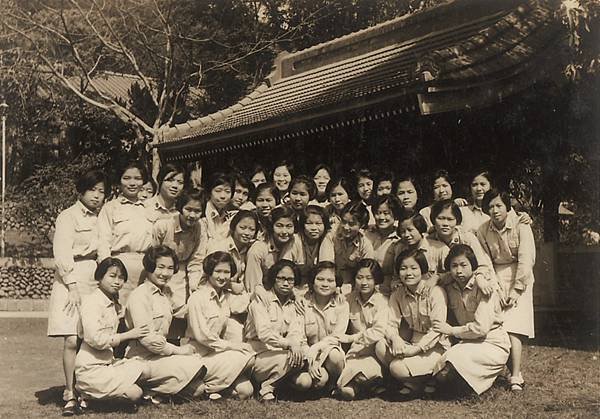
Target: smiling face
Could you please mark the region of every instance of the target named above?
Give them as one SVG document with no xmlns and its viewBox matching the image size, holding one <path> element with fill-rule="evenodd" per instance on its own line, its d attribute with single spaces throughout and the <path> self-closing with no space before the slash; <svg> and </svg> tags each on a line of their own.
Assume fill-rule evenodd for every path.
<svg viewBox="0 0 600 419">
<path fill-rule="evenodd" d="M 282 245 L 290 241 L 293 236 L 294 232 L 294 223 L 292 219 L 283 217 L 285 218 L 280 218 L 274 222 L 273 227 L 273 239 L 277 244 Z"/>
<path fill-rule="evenodd" d="M 421 279 L 422 272 L 420 267 L 416 260 L 412 257 L 408 257 L 403 260 L 400 265 L 398 274 L 400 279 L 402 283 L 409 287 L 418 285 Z"/>
<path fill-rule="evenodd" d="M 105 195 L 104 182 L 99 182 L 90 189 L 86 190 L 80 197 L 80 200 L 83 205 L 91 211 L 95 212 L 100 209 L 104 201 Z"/>
<path fill-rule="evenodd" d="M 436 232 L 440 237 L 440 238 L 447 239 L 451 238 L 457 224 L 457 220 L 450 208 L 444 208 L 438 215 L 435 219 L 434 225 Z"/>
<path fill-rule="evenodd" d="M 175 271 L 175 267 L 173 259 L 169 257 L 165 256 L 161 256 L 156 259 L 156 267 L 153 273 L 147 272 L 147 279 L 155 285 L 160 289 L 162 289 L 172 277 Z"/>
<path fill-rule="evenodd" d="M 268 182 L 267 181 L 265 174 L 263 171 L 261 171 L 254 174 L 251 179 L 250 179 L 254 186 L 257 187 L 261 184 L 264 183 Z"/>
<path fill-rule="evenodd" d="M 273 291 L 279 296 L 289 297 L 292 294 L 295 280 L 294 273 L 292 269 L 288 266 L 284 266 L 277 274 L 273 286 Z"/>
<path fill-rule="evenodd" d="M 142 174 L 139 169 L 135 168 L 130 168 L 124 171 L 120 179 L 120 189 L 123 196 L 132 201 L 137 201 L 139 192 L 143 184 L 143 178 Z"/>
<path fill-rule="evenodd" d="M 398 230 L 402 243 L 409 247 L 413 247 L 419 244 L 423 237 L 419 231 L 414 225 L 412 219 L 408 219 L 402 221 L 399 226 Z"/>
<path fill-rule="evenodd" d="M 142 185 L 142 186 L 138 194 L 138 199 L 142 201 L 143 201 L 153 196 L 155 191 L 153 186 L 151 182 L 149 181 Z"/>
<path fill-rule="evenodd" d="M 367 200 L 371 197 L 373 190 L 373 180 L 369 178 L 365 177 L 359 177 L 357 184 L 357 191 L 361 199 L 366 200 Z"/>
<path fill-rule="evenodd" d="M 309 192 L 306 183 L 296 182 L 290 191 L 290 205 L 294 210 L 299 211 L 305 209 L 308 204 L 309 200 Z"/>
<path fill-rule="evenodd" d="M 117 296 L 120 290 L 125 282 L 125 276 L 121 270 L 118 266 L 110 266 L 107 271 L 99 282 L 99 287 L 105 294 L 113 296 Z"/>
<path fill-rule="evenodd" d="M 322 168 L 318 170 L 313 178 L 315 184 L 318 192 L 320 195 L 324 194 L 327 186 L 331 178 L 329 173 L 328 173 L 326 169 Z"/>
<path fill-rule="evenodd" d="M 355 289 L 360 293 L 363 298 L 363 301 L 366 301 L 373 293 L 375 289 L 375 279 L 372 274 L 369 268 L 364 267 L 359 269 L 356 275 L 355 280 Z"/>
<path fill-rule="evenodd" d="M 249 189 L 241 185 L 237 182 L 235 184 L 234 193 L 231 201 L 232 205 L 236 208 L 238 208 L 248 201 L 249 195 Z"/>
<path fill-rule="evenodd" d="M 396 196 L 404 208 L 412 209 L 416 206 L 418 198 L 417 192 L 415 187 L 411 181 L 402 181 L 398 183 L 396 192 Z"/>
<path fill-rule="evenodd" d="M 439 201 L 452 198 L 452 188 L 450 184 L 445 177 L 440 177 L 434 180 L 433 187 L 433 195 L 435 201 Z"/>
<path fill-rule="evenodd" d="M 199 221 L 202 216 L 203 211 L 202 202 L 195 200 L 191 200 L 182 207 L 182 210 L 180 216 L 180 222 L 182 226 L 188 228 L 193 226 Z"/>
<path fill-rule="evenodd" d="M 332 295 L 336 292 L 336 288 L 335 271 L 332 269 L 323 269 L 318 272 L 315 277 L 313 288 L 314 293 L 320 296 L 327 297 Z"/>
<path fill-rule="evenodd" d="M 208 282 L 216 291 L 220 293 L 227 285 L 228 287 L 231 277 L 231 265 L 227 262 L 219 262 L 215 267 L 212 274 L 208 278 Z"/>
<path fill-rule="evenodd" d="M 465 255 L 459 255 L 451 260 L 450 267 L 450 271 L 452 278 L 458 282 L 461 287 L 464 287 L 470 279 L 472 275 L 472 267 L 470 262 Z"/>
<path fill-rule="evenodd" d="M 349 196 L 347 192 L 340 184 L 331 189 L 329 197 L 330 202 L 337 211 L 341 211 L 344 207 L 349 201 Z"/>
<path fill-rule="evenodd" d="M 388 195 L 391 193 L 392 189 L 392 182 L 389 180 L 383 180 L 378 183 L 376 192 L 377 196 L 381 196 Z"/>
<path fill-rule="evenodd" d="M 254 219 L 250 217 L 246 217 L 241 219 L 235 227 L 232 236 L 236 244 L 240 244 L 243 246 L 249 245 L 254 238 L 256 233 L 257 227 Z"/>
<path fill-rule="evenodd" d="M 273 175 L 273 180 L 276 186 L 280 191 L 285 192 L 288 188 L 292 178 L 290 173 L 286 166 L 279 166 L 274 169 Z"/>
<path fill-rule="evenodd" d="M 505 224 L 507 218 L 508 212 L 507 208 L 500 196 L 497 196 L 491 200 L 490 199 L 488 210 L 493 223 L 498 227 L 503 227 Z"/>
<path fill-rule="evenodd" d="M 485 176 L 479 175 L 474 177 L 471 183 L 470 187 L 473 200 L 480 207 L 485 193 L 491 189 L 491 186 L 489 181 Z"/>
<path fill-rule="evenodd" d="M 325 233 L 325 226 L 322 218 L 317 214 L 309 213 L 304 224 L 304 233 L 307 238 L 312 241 L 319 240 Z"/>
<path fill-rule="evenodd" d="M 394 227 L 395 218 L 387 202 L 380 205 L 377 211 L 374 215 L 375 221 L 376 221 L 376 225 L 379 230 L 386 230 Z"/>
<path fill-rule="evenodd" d="M 171 172 L 166 175 L 161 184 L 159 193 L 164 199 L 172 201 L 176 199 L 180 194 L 183 190 L 184 186 L 184 174 L 177 172 Z"/>
<path fill-rule="evenodd" d="M 343 215 L 339 227 L 343 238 L 350 241 L 357 237 L 361 228 L 359 222 L 354 215 L 350 214 L 351 213 L 347 213 Z"/>
<path fill-rule="evenodd" d="M 275 198 L 268 189 L 264 189 L 257 196 L 255 202 L 257 209 L 259 215 L 263 217 L 268 217 L 276 206 L 276 200 Z"/>
<path fill-rule="evenodd" d="M 230 184 L 220 184 L 212 188 L 210 194 L 210 200 L 214 207 L 219 211 L 223 209 L 228 205 L 231 200 L 232 194 L 232 190 Z"/>
</svg>

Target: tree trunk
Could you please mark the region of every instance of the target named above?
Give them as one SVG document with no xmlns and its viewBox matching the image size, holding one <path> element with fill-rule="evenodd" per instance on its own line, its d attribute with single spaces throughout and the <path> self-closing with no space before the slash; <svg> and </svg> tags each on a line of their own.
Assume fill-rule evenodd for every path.
<svg viewBox="0 0 600 419">
<path fill-rule="evenodd" d="M 158 174 L 161 166 L 161 162 L 159 153 L 158 152 L 158 148 L 154 146 L 152 146 L 152 177 L 156 180 L 157 180 Z"/>
</svg>

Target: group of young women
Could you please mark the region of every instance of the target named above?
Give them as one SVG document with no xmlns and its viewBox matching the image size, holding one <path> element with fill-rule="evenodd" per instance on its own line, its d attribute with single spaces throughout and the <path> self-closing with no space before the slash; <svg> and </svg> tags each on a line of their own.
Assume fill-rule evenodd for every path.
<svg viewBox="0 0 600 419">
<path fill-rule="evenodd" d="M 134 410 L 138 402 L 158 403 L 166 396 L 246 399 L 255 395 L 262 401 L 274 401 L 282 387 L 348 399 L 389 391 L 406 396 L 433 392 L 450 381 L 480 394 L 489 388 L 508 363 L 510 389 L 522 390 L 521 356 L 523 340 L 533 336 L 532 270 L 536 253 L 528 215 L 512 211 L 510 196 L 493 188 L 490 174 L 484 170 L 472 176 L 470 202 L 452 196 L 452 181 L 446 171 L 435 172 L 432 183 L 433 203 L 418 210 L 421 196 L 414 178 L 360 170 L 349 177 L 334 177 L 328 166 L 318 165 L 311 176 L 295 175 L 291 164 L 282 161 L 271 174 L 259 166 L 246 177 L 240 173 L 213 173 L 200 189 L 190 188 L 185 168 L 165 163 L 154 182 L 139 162 L 131 162 L 118 171 L 116 192 L 112 194 L 105 175 L 99 171 L 86 172 L 77 182 L 78 201 L 58 215 L 53 246 L 57 273 L 51 296 L 48 335 L 64 337 L 63 363 L 66 382 L 64 415 L 85 409 L 89 400 L 127 399 Z"/>
</svg>

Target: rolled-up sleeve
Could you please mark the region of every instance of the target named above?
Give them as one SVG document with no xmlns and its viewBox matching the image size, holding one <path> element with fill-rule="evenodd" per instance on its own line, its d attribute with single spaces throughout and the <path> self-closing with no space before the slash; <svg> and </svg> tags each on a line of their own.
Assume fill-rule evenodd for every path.
<svg viewBox="0 0 600 419">
<path fill-rule="evenodd" d="M 530 225 L 520 224 L 518 225 L 519 239 L 517 270 L 515 281 L 515 289 L 523 291 L 530 285 L 533 278 L 533 267 L 535 263 L 536 251 L 534 238 Z"/>
<path fill-rule="evenodd" d="M 143 325 L 149 325 L 151 330 L 150 334 L 137 340 L 143 346 L 150 352 L 159 355 L 172 355 L 177 348 L 173 345 L 167 342 L 165 337 L 154 330 L 151 296 L 147 299 L 141 298 L 129 298 L 127 304 L 127 309 L 132 322 L 132 327 L 139 327 Z M 139 293 L 136 297 L 143 297 Z"/>
<path fill-rule="evenodd" d="M 102 315 L 102 307 L 92 298 L 84 298 L 80 309 L 83 332 L 83 340 L 92 347 L 99 350 L 110 349 L 115 341 L 116 335 L 114 332 L 114 326 L 101 323 Z"/>
<path fill-rule="evenodd" d="M 77 279 L 70 277 L 70 275 L 74 269 L 73 247 L 75 230 L 75 222 L 68 212 L 63 212 L 57 216 L 55 233 L 53 241 L 53 250 L 54 260 L 59 274 L 65 284 L 67 285 L 75 283 Z"/>
</svg>

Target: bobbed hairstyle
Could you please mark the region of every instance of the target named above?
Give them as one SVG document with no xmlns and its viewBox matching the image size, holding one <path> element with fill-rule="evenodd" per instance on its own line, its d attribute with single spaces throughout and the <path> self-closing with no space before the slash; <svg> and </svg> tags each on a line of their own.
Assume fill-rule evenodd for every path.
<svg viewBox="0 0 600 419">
<path fill-rule="evenodd" d="M 405 221 L 410 220 L 415 228 L 418 230 L 421 235 L 425 234 L 428 230 L 428 225 L 426 221 L 422 215 L 414 210 L 415 209 L 402 208 L 399 215 L 398 220 L 398 225 Z"/>
<path fill-rule="evenodd" d="M 447 181 L 450 185 L 453 185 L 453 180 L 446 169 L 439 169 L 434 172 L 434 173 L 431 179 L 431 183 L 432 187 L 436 179 L 442 178 Z"/>
<path fill-rule="evenodd" d="M 406 249 L 399 253 L 395 260 L 395 272 L 398 273 L 400 269 L 402 262 L 407 259 L 412 258 L 416 261 L 419 266 L 421 270 L 421 274 L 425 274 L 429 272 L 429 265 L 425 254 L 422 250 L 414 249 Z"/>
<path fill-rule="evenodd" d="M 153 191 L 153 195 L 155 195 L 156 194 L 158 190 L 158 186 L 155 180 L 150 176 L 144 184 L 149 183 L 152 187 Z"/>
<path fill-rule="evenodd" d="M 494 179 L 490 171 L 486 169 L 480 169 L 473 172 L 470 178 L 471 182 L 475 179 L 475 177 L 481 176 L 485 178 L 489 182 L 491 187 L 493 188 L 494 186 Z"/>
<path fill-rule="evenodd" d="M 294 177 L 294 164 L 291 162 L 287 160 L 283 160 L 276 163 L 273 168 L 273 172 L 279 167 L 285 167 L 288 171 L 292 178 Z"/>
<path fill-rule="evenodd" d="M 462 214 L 457 204 L 451 199 L 442 200 L 434 202 L 431 208 L 431 212 L 430 217 L 431 223 L 435 225 L 435 220 L 442 211 L 449 208 L 457 221 L 457 225 L 460 225 L 462 222 Z"/>
<path fill-rule="evenodd" d="M 234 180 L 223 172 L 216 172 L 209 177 L 206 187 L 206 190 L 209 195 L 216 186 L 222 186 L 226 185 L 230 187 L 231 191 L 231 197 L 233 196 L 234 192 L 235 185 Z"/>
<path fill-rule="evenodd" d="M 499 197 L 505 205 L 508 212 L 512 209 L 511 200 L 509 193 L 504 191 L 499 190 L 495 188 L 493 188 L 488 191 L 485 194 L 482 201 L 482 208 L 485 213 L 489 215 L 489 206 L 491 201 L 497 197 Z"/>
<path fill-rule="evenodd" d="M 294 277 L 294 286 L 298 286 L 301 282 L 302 279 L 300 270 L 296 264 L 292 261 L 285 259 L 281 259 L 272 266 L 269 269 L 266 276 L 263 281 L 263 285 L 266 290 L 271 290 L 276 282 L 276 278 L 279 273 L 284 267 L 288 267 L 292 270 Z"/>
<path fill-rule="evenodd" d="M 271 215 L 271 222 L 269 226 L 269 232 L 272 233 L 274 224 L 279 220 L 283 218 L 288 218 L 292 220 L 294 225 L 294 230 L 297 230 L 296 219 L 296 215 L 295 211 L 291 208 L 286 206 L 280 206 L 272 210 Z"/>
<path fill-rule="evenodd" d="M 87 191 L 92 189 L 99 183 L 103 183 L 104 187 L 105 195 L 108 196 L 109 192 L 109 184 L 108 180 L 106 176 L 102 171 L 98 170 L 89 170 L 82 174 L 77 180 L 75 186 L 78 193 L 83 195 Z"/>
<path fill-rule="evenodd" d="M 206 256 L 203 262 L 203 268 L 205 275 L 209 276 L 213 274 L 215 267 L 220 263 L 229 263 L 232 278 L 237 272 L 237 267 L 231 255 L 227 252 L 220 251 L 216 251 Z"/>
<path fill-rule="evenodd" d="M 262 192 L 267 191 L 274 197 L 277 205 L 279 204 L 281 199 L 281 195 L 274 183 L 270 182 L 266 182 L 258 185 L 254 190 L 252 197 L 252 202 L 255 203 L 257 198 Z"/>
<path fill-rule="evenodd" d="M 374 279 L 375 284 L 379 285 L 383 283 L 384 279 L 384 275 L 382 269 L 380 265 L 376 260 L 370 258 L 366 258 L 358 261 L 353 277 L 356 278 L 360 269 L 365 268 L 369 269 L 370 272 Z"/>
<path fill-rule="evenodd" d="M 395 177 L 393 172 L 389 171 L 382 171 L 378 173 L 376 181 L 376 187 L 380 182 L 387 181 L 391 182 L 392 186 L 394 185 L 395 181 Z"/>
<path fill-rule="evenodd" d="M 366 168 L 362 168 L 353 172 L 353 188 L 352 190 L 354 197 L 359 198 L 358 188 L 358 184 L 360 179 L 365 178 L 369 179 L 375 183 L 375 177 L 372 171 Z M 376 185 L 374 183 L 373 187 L 374 189 Z"/>
<path fill-rule="evenodd" d="M 174 273 L 177 273 L 179 269 L 179 261 L 177 256 L 174 250 L 167 246 L 163 245 L 158 245 L 156 246 L 152 246 L 147 249 L 142 260 L 142 263 L 145 271 L 151 273 L 155 271 L 158 258 L 163 257 L 167 257 L 172 259 L 174 264 Z"/>
<path fill-rule="evenodd" d="M 303 228 L 310 214 L 318 215 L 322 219 L 325 229 L 324 236 L 328 232 L 331 226 L 329 217 L 326 209 L 320 206 L 316 205 L 308 205 L 304 211 L 300 214 L 299 219 L 299 226 Z"/>
<path fill-rule="evenodd" d="M 233 189 L 235 189 L 235 185 L 238 184 L 244 188 L 248 189 L 248 195 L 251 197 L 255 188 L 253 183 L 245 176 L 242 173 L 238 172 L 234 172 L 230 177 L 232 178 L 233 182 Z"/>
<path fill-rule="evenodd" d="M 128 278 L 128 273 L 126 268 L 124 264 L 120 259 L 111 257 L 107 257 L 100 262 L 96 268 L 94 274 L 94 279 L 99 282 L 106 274 L 109 268 L 116 267 L 120 270 L 124 277 L 124 281 L 126 282 Z"/>
<path fill-rule="evenodd" d="M 186 184 L 188 179 L 187 178 L 187 171 L 182 165 L 174 163 L 166 163 L 161 167 L 157 176 L 158 187 L 162 186 L 163 181 L 170 179 L 178 174 L 182 174 L 184 178 L 184 184 Z"/>
<path fill-rule="evenodd" d="M 143 183 L 144 185 L 148 181 L 149 177 L 148 172 L 145 166 L 141 161 L 137 160 L 133 160 L 127 162 L 120 166 L 117 172 L 117 184 L 120 184 L 120 180 L 126 171 L 130 169 L 138 169 L 142 177 Z"/>
<path fill-rule="evenodd" d="M 309 285 L 309 289 L 313 289 L 314 284 L 316 276 L 322 271 L 330 269 L 336 272 L 336 266 L 334 262 L 328 261 L 321 261 L 315 266 L 310 274 L 307 279 L 307 284 Z M 342 278 L 336 274 L 335 276 L 336 282 L 336 286 L 342 286 Z"/>
<path fill-rule="evenodd" d="M 410 182 L 413 186 L 417 195 L 417 201 L 416 205 L 418 205 L 418 201 L 421 197 L 421 193 L 420 186 L 415 176 L 411 174 L 400 174 L 395 180 L 393 184 L 393 188 L 392 190 L 394 195 L 397 195 L 400 183 L 406 182 Z"/>
<path fill-rule="evenodd" d="M 323 169 L 327 172 L 331 179 L 333 177 L 332 175 L 332 171 L 330 167 L 327 165 L 322 163 L 315 166 L 315 167 L 312 173 L 312 176 L 315 177 L 318 172 Z"/>
<path fill-rule="evenodd" d="M 317 191 L 314 181 L 305 175 L 300 175 L 294 178 L 293 178 L 291 182 L 289 187 L 289 191 L 291 191 L 293 187 L 297 184 L 303 184 L 306 186 L 309 196 L 309 201 L 315 198 Z"/>
<path fill-rule="evenodd" d="M 372 205 L 372 210 L 373 214 L 377 213 L 377 212 L 382 205 L 386 204 L 390 210 L 395 220 L 397 220 L 400 214 L 402 207 L 395 195 L 389 194 L 390 195 L 376 196 L 374 199 Z"/>
<path fill-rule="evenodd" d="M 255 224 L 255 232 L 254 237 L 255 239 L 258 232 L 259 226 L 259 222 L 257 214 L 253 211 L 245 210 L 239 210 L 234 216 L 231 220 L 229 229 L 232 236 L 238 224 L 243 220 L 247 218 L 252 219 Z"/>
<path fill-rule="evenodd" d="M 369 220 L 369 213 L 365 204 L 361 201 L 350 201 L 345 205 L 340 214 L 340 217 L 343 218 L 347 214 L 352 215 L 358 222 L 361 228 L 367 227 Z"/>
<path fill-rule="evenodd" d="M 326 188 L 326 194 L 329 199 L 329 197 L 333 189 L 339 186 L 343 188 L 346 192 L 350 198 L 352 194 L 352 185 L 348 179 L 344 177 L 337 177 L 337 178 L 330 180 Z"/>
<path fill-rule="evenodd" d="M 478 262 L 476 257 L 471 247 L 465 244 L 456 244 L 451 247 L 449 252 L 447 256 L 444 261 L 444 268 L 446 271 L 450 271 L 450 267 L 453 259 L 461 256 L 465 256 L 469 260 L 472 270 L 475 271 L 478 267 Z"/>
<path fill-rule="evenodd" d="M 200 202 L 203 214 L 206 206 L 206 199 L 205 195 L 203 191 L 199 191 L 195 189 L 184 189 L 180 196 L 176 199 L 176 209 L 181 213 L 184 206 L 188 204 L 191 201 L 196 201 Z"/>
</svg>

